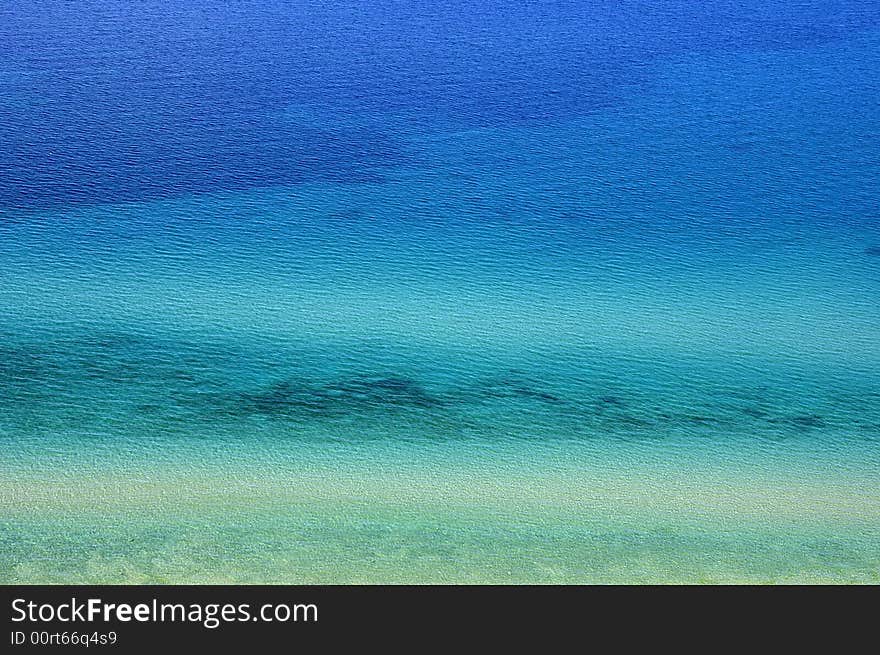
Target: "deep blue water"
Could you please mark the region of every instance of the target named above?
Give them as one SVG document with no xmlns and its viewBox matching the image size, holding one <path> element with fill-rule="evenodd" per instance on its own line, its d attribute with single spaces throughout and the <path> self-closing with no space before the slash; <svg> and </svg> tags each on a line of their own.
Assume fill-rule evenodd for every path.
<svg viewBox="0 0 880 655">
<path fill-rule="evenodd" d="M 149 2 L 126 4 L 107 2 L 6 2 L 0 11 L 0 89 L 0 205 L 5 210 L 174 196 L 230 188 L 240 189 L 316 180 L 356 183 L 380 179 L 389 168 L 425 160 L 396 122 L 346 125 L 344 117 L 362 114 L 400 114 L 421 127 L 495 127 L 565 120 L 621 104 L 630 94 L 653 90 L 652 67 L 662 58 L 742 53 L 796 52 L 843 42 L 876 29 L 880 8 L 865 2 L 553 2 L 533 4 L 455 2 L 409 2 L 271 3 Z M 332 118 L 329 122 L 291 120 L 283 110 L 299 103 L 313 106 Z M 839 85 L 857 72 L 843 68 Z"/>
</svg>

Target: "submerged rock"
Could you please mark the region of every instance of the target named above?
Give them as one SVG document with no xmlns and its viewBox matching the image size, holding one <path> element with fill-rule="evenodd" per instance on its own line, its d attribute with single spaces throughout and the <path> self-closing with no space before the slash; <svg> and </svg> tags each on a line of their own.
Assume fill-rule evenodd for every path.
<svg viewBox="0 0 880 655">
<path fill-rule="evenodd" d="M 399 376 L 358 376 L 324 384 L 299 384 L 288 381 L 281 381 L 259 391 L 236 394 L 234 400 L 242 413 L 272 414 L 281 416 L 310 415 L 343 415 L 350 412 L 362 413 L 371 409 L 381 409 L 391 407 L 406 407 L 427 408 L 442 405 L 441 401 L 427 392 L 414 380 Z"/>
<path fill-rule="evenodd" d="M 430 407 L 440 405 L 440 400 L 430 394 L 416 381 L 409 377 L 393 376 L 361 376 L 352 378 L 322 387 L 318 392 L 338 399 L 370 402 L 379 405 L 387 404 L 423 407 Z"/>
<path fill-rule="evenodd" d="M 788 422 L 799 427 L 806 428 L 825 427 L 826 424 L 822 417 L 818 415 L 813 414 L 811 415 L 801 415 L 790 417 Z"/>
<path fill-rule="evenodd" d="M 502 378 L 489 381 L 481 385 L 479 392 L 483 396 L 491 398 L 529 398 L 548 403 L 557 403 L 562 402 L 560 397 L 536 387 L 527 381 L 513 378 Z"/>
<path fill-rule="evenodd" d="M 808 429 L 825 427 L 827 424 L 823 418 L 819 415 L 813 414 L 806 414 L 802 415 L 797 415 L 778 418 L 773 418 L 768 420 L 769 423 L 778 425 L 780 424 L 792 426 L 805 430 Z"/>
<path fill-rule="evenodd" d="M 758 419 L 763 419 L 768 416 L 768 412 L 758 407 L 749 406 L 741 408 L 741 412 L 746 415 L 753 418 Z"/>
</svg>

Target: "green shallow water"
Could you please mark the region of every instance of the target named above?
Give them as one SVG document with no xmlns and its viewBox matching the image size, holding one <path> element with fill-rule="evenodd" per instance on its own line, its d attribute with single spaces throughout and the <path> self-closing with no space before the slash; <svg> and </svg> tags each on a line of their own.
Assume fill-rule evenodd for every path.
<svg viewBox="0 0 880 655">
<path fill-rule="evenodd" d="M 379 411 L 351 396 L 317 409 L 296 405 L 280 415 L 245 405 L 238 417 L 201 409 L 201 430 L 188 415 L 186 430 L 169 431 L 167 425 L 108 423 L 64 438 L 19 440 L 20 450 L 3 455 L 0 488 L 0 578 L 8 582 L 193 583 L 618 582 L 877 582 L 880 569 L 880 498 L 876 448 L 872 441 L 808 421 L 773 424 L 774 406 L 764 405 L 767 416 L 743 412 L 738 425 L 727 411 L 696 421 L 686 416 L 664 419 L 634 401 L 590 401 L 561 413 L 562 397 L 536 391 L 446 407 L 422 406 L 423 398 L 396 397 Z"/>
<path fill-rule="evenodd" d="M 314 461 L 303 455 L 285 460 L 242 461 L 241 453 L 227 452 L 226 463 L 208 463 L 194 450 L 191 460 L 150 473 L 147 466 L 81 469 L 64 481 L 23 473 L 3 489 L 2 558 L 0 573 L 6 582 L 141 583 L 304 583 L 671 582 L 878 582 L 880 505 L 875 498 L 876 476 L 848 474 L 845 485 L 835 475 L 806 469 L 785 479 L 767 479 L 767 468 L 724 466 L 690 464 L 687 475 L 666 464 L 634 461 L 611 468 L 594 454 L 502 453 L 476 457 L 473 449 L 451 448 L 433 457 L 422 448 L 389 458 L 373 451 L 347 462 Z"/>
</svg>

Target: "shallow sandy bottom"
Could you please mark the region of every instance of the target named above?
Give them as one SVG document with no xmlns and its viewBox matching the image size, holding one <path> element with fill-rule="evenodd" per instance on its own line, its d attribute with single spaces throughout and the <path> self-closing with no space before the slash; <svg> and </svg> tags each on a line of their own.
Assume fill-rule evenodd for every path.
<svg viewBox="0 0 880 655">
<path fill-rule="evenodd" d="M 585 445 L 565 444 L 525 449 L 514 444 L 490 449 L 461 444 L 365 445 L 357 449 L 304 447 L 269 450 L 234 448 L 213 455 L 192 445 L 154 467 L 142 460 L 101 466 L 70 460 L 67 477 L 7 465 L 0 490 L 2 507 L 0 577 L 4 582 L 143 583 L 689 583 L 880 582 L 880 501 L 874 491 L 880 482 L 870 469 L 841 471 L 790 459 L 785 472 L 765 457 L 762 465 L 743 456 L 736 462 L 689 454 L 686 474 L 682 460 L 656 459 L 657 445 L 620 445 L 603 453 Z"/>
</svg>

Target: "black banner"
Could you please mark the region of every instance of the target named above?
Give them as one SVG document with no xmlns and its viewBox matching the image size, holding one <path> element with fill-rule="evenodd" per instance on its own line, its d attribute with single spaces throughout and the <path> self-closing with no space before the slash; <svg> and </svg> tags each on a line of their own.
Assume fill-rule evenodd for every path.
<svg viewBox="0 0 880 655">
<path fill-rule="evenodd" d="M 475 636 L 498 642 L 575 640 L 588 650 L 599 639 L 611 639 L 618 645 L 658 639 L 667 643 L 693 640 L 694 632 L 710 629 L 722 640 L 804 632 L 830 626 L 832 620 L 843 620 L 850 632 L 860 626 L 859 613 L 843 609 L 876 607 L 877 588 L 751 587 L 698 587 L 302 586 L 1 586 L 5 629 L 1 653 L 63 648 L 83 652 L 133 652 L 198 648 L 241 649 L 287 645 L 286 652 L 306 645 L 327 648 L 344 643 L 401 644 L 416 638 L 414 646 L 467 644 Z"/>
</svg>

